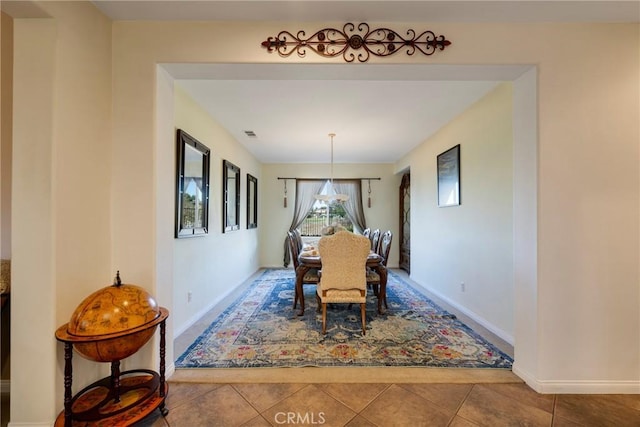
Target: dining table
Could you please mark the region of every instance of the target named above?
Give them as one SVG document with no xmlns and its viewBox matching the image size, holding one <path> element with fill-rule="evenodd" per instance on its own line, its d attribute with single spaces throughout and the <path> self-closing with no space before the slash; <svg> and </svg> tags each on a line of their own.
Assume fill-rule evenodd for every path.
<svg viewBox="0 0 640 427">
<path fill-rule="evenodd" d="M 300 310 L 296 315 L 301 316 L 304 314 L 305 306 L 303 290 L 303 279 L 306 273 L 311 269 L 316 269 L 320 271 L 322 267 L 321 257 L 317 254 L 312 254 L 301 252 L 298 258 L 298 266 L 296 269 L 296 274 L 295 293 L 299 299 L 300 306 Z M 387 300 L 386 299 L 387 270 L 383 263 L 383 258 L 377 253 L 372 251 L 368 256 L 366 264 L 366 268 L 370 268 L 380 276 L 380 284 L 377 296 L 377 309 L 379 314 L 384 314 L 385 312 L 382 302 Z"/>
</svg>

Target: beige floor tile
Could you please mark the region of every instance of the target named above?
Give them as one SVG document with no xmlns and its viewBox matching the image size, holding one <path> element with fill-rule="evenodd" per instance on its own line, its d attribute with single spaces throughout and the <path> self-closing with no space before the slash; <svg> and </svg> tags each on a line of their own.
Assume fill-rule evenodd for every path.
<svg viewBox="0 0 640 427">
<path fill-rule="evenodd" d="M 282 400 L 292 395 L 306 386 L 306 384 L 236 384 L 232 386 L 255 408 L 261 412 L 271 407 Z"/>
<path fill-rule="evenodd" d="M 363 417 L 359 415 L 355 417 L 344 426 L 347 427 L 385 427 L 383 426 L 379 426 L 375 424 Z"/>
<path fill-rule="evenodd" d="M 426 399 L 442 409 L 448 414 L 453 416 L 471 390 L 473 386 L 472 384 L 402 384 L 401 387 Z"/>
<path fill-rule="evenodd" d="M 397 385 L 392 385 L 386 390 L 359 414 L 377 425 L 386 427 L 425 426 L 446 426 L 452 417 L 432 403 L 421 397 Z"/>
<path fill-rule="evenodd" d="M 239 426 L 245 423 L 259 415 L 257 411 L 238 393 L 230 385 L 224 385 L 217 388 L 170 411 L 166 418 L 171 427 L 202 427 L 217 426 L 228 427 Z"/>
<path fill-rule="evenodd" d="M 262 416 L 257 416 L 250 420 L 246 423 L 241 425 L 243 426 L 241 427 L 270 427 L 271 425 L 270 423 L 265 420 Z"/>
<path fill-rule="evenodd" d="M 475 427 L 479 425 L 474 423 L 473 423 L 459 416 L 455 416 L 451 422 L 448 427 Z"/>
<path fill-rule="evenodd" d="M 194 399 L 198 398 L 220 387 L 220 384 L 194 383 L 169 383 L 169 388 L 166 399 L 166 405 L 167 409 L 171 410 Z"/>
<path fill-rule="evenodd" d="M 321 384 L 317 386 L 356 412 L 360 412 L 362 410 L 369 404 L 381 393 L 390 386 L 387 384 Z"/>
<path fill-rule="evenodd" d="M 459 410 L 457 414 L 467 420 L 482 426 L 487 426 L 491 427 L 496 426 L 514 425 L 541 426 L 549 427 L 552 422 L 552 414 L 535 407 L 501 394 L 488 388 L 483 385 L 474 385 L 469 395 Z"/>
<path fill-rule="evenodd" d="M 635 427 L 640 426 L 640 410 L 634 409 L 630 402 L 634 400 L 632 397 L 624 398 L 622 402 L 609 395 L 576 395 L 570 394 L 557 396 L 555 415 L 585 426 L 606 426 L 625 427 L 623 426 Z M 629 395 L 634 397 L 640 399 L 640 395 Z"/>
<path fill-rule="evenodd" d="M 619 403 L 630 408 L 640 411 L 640 394 L 612 394 L 610 395 L 600 395 L 601 399 Z"/>
<path fill-rule="evenodd" d="M 528 405 L 534 406 L 547 412 L 552 413 L 555 399 L 555 395 L 545 394 L 540 394 L 536 392 L 527 385 L 523 383 L 521 384 L 487 384 L 485 387 L 506 397 L 518 400 Z"/>
<path fill-rule="evenodd" d="M 317 385 L 308 385 L 302 389 L 262 413 L 263 417 L 273 425 L 311 425 L 316 424 L 328 427 L 333 426 L 337 426 L 342 427 L 355 417 L 356 413 L 323 391 Z"/>
<path fill-rule="evenodd" d="M 555 415 L 554 414 L 552 427 L 583 427 L 583 424 L 578 423 L 559 416 Z"/>
</svg>

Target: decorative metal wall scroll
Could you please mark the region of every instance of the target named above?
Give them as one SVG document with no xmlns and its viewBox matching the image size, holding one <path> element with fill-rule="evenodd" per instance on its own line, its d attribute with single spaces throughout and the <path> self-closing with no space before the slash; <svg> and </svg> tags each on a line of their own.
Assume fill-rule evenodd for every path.
<svg viewBox="0 0 640 427">
<path fill-rule="evenodd" d="M 371 55 L 382 57 L 389 56 L 403 49 L 409 57 L 418 51 L 426 55 L 432 55 L 437 49 L 442 50 L 451 44 L 443 35 L 436 36 L 432 31 L 425 31 L 417 35 L 413 29 L 406 30 L 406 39 L 397 32 L 387 28 L 378 28 L 371 31 L 368 24 L 360 23 L 357 27 L 352 23 L 346 23 L 341 30 L 334 28 L 326 28 L 318 31 L 309 37 L 305 39 L 306 32 L 300 29 L 295 36 L 290 32 L 285 30 L 280 32 L 276 37 L 269 37 L 261 44 L 270 52 L 277 51 L 281 57 L 287 57 L 296 52 L 299 57 L 305 57 L 308 49 L 324 57 L 334 57 L 342 55 L 346 62 L 353 62 L 356 58 L 360 62 L 367 62 Z"/>
</svg>

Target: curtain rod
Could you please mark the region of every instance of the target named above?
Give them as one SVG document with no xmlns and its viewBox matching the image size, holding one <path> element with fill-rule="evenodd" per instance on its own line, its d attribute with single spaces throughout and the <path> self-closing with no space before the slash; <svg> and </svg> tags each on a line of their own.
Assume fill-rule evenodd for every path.
<svg viewBox="0 0 640 427">
<path fill-rule="evenodd" d="M 278 180 L 295 180 L 299 179 L 304 180 L 328 180 L 331 178 L 306 178 L 286 177 L 277 177 Z M 350 180 L 348 179 L 355 180 L 381 180 L 381 178 L 379 177 L 374 177 L 368 178 L 370 177 L 360 178 L 355 177 L 353 178 L 334 178 L 334 180 Z"/>
</svg>

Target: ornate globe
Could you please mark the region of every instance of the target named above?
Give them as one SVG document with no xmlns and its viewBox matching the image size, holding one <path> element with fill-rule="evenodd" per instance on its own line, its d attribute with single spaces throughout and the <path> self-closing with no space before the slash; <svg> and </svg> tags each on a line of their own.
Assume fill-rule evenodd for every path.
<svg viewBox="0 0 640 427">
<path fill-rule="evenodd" d="M 122 284 L 118 273 L 113 285 L 101 289 L 93 293 L 83 300 L 73 313 L 68 324 L 60 328 L 58 332 L 65 341 L 73 342 L 73 347 L 84 357 L 95 362 L 111 362 L 123 359 L 135 353 L 153 336 L 157 326 L 165 317 L 153 297 L 145 290 L 138 286 L 130 284 Z"/>
</svg>

